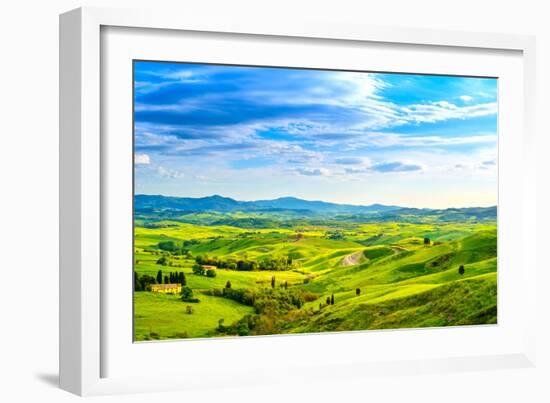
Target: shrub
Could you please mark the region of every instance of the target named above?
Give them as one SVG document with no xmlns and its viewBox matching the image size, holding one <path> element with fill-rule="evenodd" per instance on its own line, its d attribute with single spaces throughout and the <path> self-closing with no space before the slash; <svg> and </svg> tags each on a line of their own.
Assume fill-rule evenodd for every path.
<svg viewBox="0 0 550 403">
<path fill-rule="evenodd" d="M 224 332 L 226 328 L 225 329 L 224 323 L 224 319 L 222 318 L 218 320 L 218 326 L 217 330 L 221 332 Z"/>
<path fill-rule="evenodd" d="M 194 274 L 197 275 L 204 275 L 205 271 L 203 267 L 199 264 L 195 264 L 192 269 Z"/>
<path fill-rule="evenodd" d="M 187 302 L 199 302 L 198 298 L 195 298 L 193 292 L 193 291 L 190 287 L 186 286 L 184 287 L 182 287 L 181 294 L 181 300 Z"/>
<path fill-rule="evenodd" d="M 145 275 L 137 277 L 139 285 L 139 290 L 137 288 L 136 291 L 151 291 L 150 290 L 150 288 L 151 284 L 155 284 L 156 283 L 155 278 L 149 275 Z"/>
<path fill-rule="evenodd" d="M 210 269 L 206 271 L 206 276 L 212 278 L 216 277 L 217 275 L 217 273 L 215 269 Z"/>
<path fill-rule="evenodd" d="M 247 323 L 242 322 L 241 324 L 240 322 L 237 328 L 237 334 L 240 336 L 245 336 L 249 335 L 250 331 L 250 330 Z"/>
<path fill-rule="evenodd" d="M 191 305 L 187 305 L 186 308 L 186 313 L 189 314 L 193 314 L 194 311 L 192 306 Z"/>
<path fill-rule="evenodd" d="M 307 291 L 303 291 L 302 294 L 303 298 L 305 302 L 310 302 L 314 301 L 318 298 L 318 294 L 316 294 L 312 292 Z"/>
<path fill-rule="evenodd" d="M 180 338 L 178 339 L 187 338 L 189 337 L 187 331 L 182 331 L 184 332 L 176 332 L 175 334 L 175 338 Z"/>
<path fill-rule="evenodd" d="M 182 252 L 182 245 L 173 241 L 162 241 L 158 243 L 158 248 L 164 251 L 171 252 L 177 254 L 181 254 Z"/>
</svg>

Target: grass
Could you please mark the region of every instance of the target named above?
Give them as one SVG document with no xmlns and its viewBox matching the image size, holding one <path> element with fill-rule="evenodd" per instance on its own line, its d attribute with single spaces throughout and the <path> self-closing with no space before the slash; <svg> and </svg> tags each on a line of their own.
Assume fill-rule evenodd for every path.
<svg viewBox="0 0 550 403">
<path fill-rule="evenodd" d="M 230 300 L 199 294 L 200 303 L 188 303 L 181 301 L 178 295 L 169 295 L 155 294 L 148 292 L 135 292 L 134 297 L 134 337 L 136 341 L 159 339 L 168 339 L 209 337 L 217 335 L 215 330 L 218 325 L 218 321 L 223 318 L 227 324 L 239 319 L 244 315 L 252 313 L 253 309 Z M 192 306 L 193 314 L 186 313 L 186 306 Z"/>
<path fill-rule="evenodd" d="M 178 296 L 152 294 L 148 292 L 135 292 L 135 340 L 165 339 L 216 336 L 217 321 L 223 318 L 226 326 L 238 321 L 246 315 L 256 315 L 254 309 L 229 299 L 201 294 L 205 291 L 224 288 L 228 280 L 234 289 L 258 290 L 271 287 L 271 278 L 275 275 L 277 287 L 287 282 L 291 290 L 299 290 L 314 295 L 301 308 L 282 317 L 262 319 L 274 321 L 273 332 L 284 333 L 419 327 L 496 323 L 497 266 L 496 224 L 488 222 L 429 223 L 393 222 L 366 224 L 351 222 L 309 221 L 302 219 L 292 223 L 286 222 L 276 227 L 251 229 L 211 224 L 221 216 L 193 214 L 186 218 L 197 222 L 161 221 L 161 228 L 135 227 L 135 268 L 138 274 L 156 276 L 157 272 L 183 271 L 186 275 L 187 284 L 202 301 L 196 304 L 183 303 Z M 235 271 L 219 269 L 215 278 L 192 274 L 192 267 L 196 255 L 216 256 L 222 259 L 238 259 L 256 260 L 268 257 L 292 257 L 294 269 L 287 271 Z M 191 241 L 187 247 L 189 256 L 166 256 L 177 267 L 161 266 L 156 263 L 162 252 L 155 248 L 163 240 Z M 364 255 L 352 265 L 342 265 L 343 259 L 358 252 Z M 334 294 L 335 304 L 326 306 L 326 299 Z M 245 214 L 233 214 L 232 219 L 247 219 Z M 186 314 L 187 305 L 193 305 L 193 314 Z M 462 276 L 457 270 L 462 264 L 465 270 Z M 423 243 L 426 236 L 432 241 L 428 246 Z"/>
</svg>

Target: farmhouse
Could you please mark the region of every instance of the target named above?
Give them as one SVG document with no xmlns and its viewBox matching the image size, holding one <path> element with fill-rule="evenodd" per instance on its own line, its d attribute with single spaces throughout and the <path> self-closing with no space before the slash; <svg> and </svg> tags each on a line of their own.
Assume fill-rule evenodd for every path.
<svg viewBox="0 0 550 403">
<path fill-rule="evenodd" d="M 210 270 L 216 270 L 217 268 L 216 266 L 212 265 L 202 265 L 202 267 L 205 271 Z"/>
<path fill-rule="evenodd" d="M 151 287 L 151 291 L 155 293 L 176 294 L 180 293 L 182 288 L 182 284 L 152 284 Z"/>
</svg>

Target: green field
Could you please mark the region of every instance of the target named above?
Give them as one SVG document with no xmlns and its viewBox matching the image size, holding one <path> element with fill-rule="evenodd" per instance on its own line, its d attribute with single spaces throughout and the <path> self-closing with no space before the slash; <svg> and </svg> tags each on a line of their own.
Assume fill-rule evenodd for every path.
<svg viewBox="0 0 550 403">
<path fill-rule="evenodd" d="M 300 216 L 294 213 L 275 212 L 269 213 L 242 212 L 222 213 L 165 213 L 152 211 L 136 216 L 134 269 L 136 278 L 144 284 L 134 294 L 134 332 L 136 341 L 181 338 L 239 336 L 250 335 L 486 324 L 497 322 L 497 236 L 495 219 L 468 217 L 444 214 L 433 215 L 407 213 L 399 217 L 378 217 L 379 222 L 373 222 L 373 216 Z M 151 292 L 146 280 L 154 281 L 161 270 L 161 283 L 170 272 L 184 272 L 185 287 L 191 289 L 195 301 L 183 301 L 181 296 Z M 218 267 L 212 277 L 194 271 L 193 267 L 205 262 Z"/>
</svg>

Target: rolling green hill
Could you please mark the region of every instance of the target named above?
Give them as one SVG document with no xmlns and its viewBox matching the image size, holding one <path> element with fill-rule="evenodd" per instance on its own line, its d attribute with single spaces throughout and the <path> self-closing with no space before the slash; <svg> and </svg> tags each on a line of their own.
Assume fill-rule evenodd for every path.
<svg viewBox="0 0 550 403">
<path fill-rule="evenodd" d="M 171 272 L 184 272 L 187 287 L 191 289 L 198 302 L 185 302 L 177 295 L 156 294 L 146 290 L 134 292 L 135 336 L 136 341 L 157 339 L 313 332 L 485 324 L 497 323 L 497 238 L 496 223 L 486 209 L 407 210 L 394 221 L 369 222 L 333 215 L 295 215 L 278 212 L 262 212 L 262 221 L 257 221 L 254 228 L 238 225 L 243 220 L 257 220 L 259 212 L 208 212 L 179 214 L 175 219 L 167 220 L 165 214 L 152 211 L 136 219 L 134 269 L 138 281 L 155 278 L 162 270 L 162 279 Z M 217 267 L 215 277 L 193 272 L 199 261 Z M 235 225 L 227 225 L 233 219 Z"/>
</svg>

